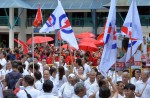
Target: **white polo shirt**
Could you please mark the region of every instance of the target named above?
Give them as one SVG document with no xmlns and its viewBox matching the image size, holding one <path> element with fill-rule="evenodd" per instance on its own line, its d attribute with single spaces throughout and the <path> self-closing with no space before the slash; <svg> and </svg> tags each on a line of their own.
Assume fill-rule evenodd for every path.
<svg viewBox="0 0 150 98">
<path fill-rule="evenodd" d="M 97 93 L 99 90 L 99 86 L 97 82 L 93 84 L 92 84 L 88 91 L 87 92 L 88 97 L 92 95 Z"/>
<path fill-rule="evenodd" d="M 135 92 L 138 93 L 138 92 L 141 93 L 146 84 L 147 83 L 145 83 L 142 81 L 138 81 L 135 85 L 136 87 Z M 142 96 L 139 98 L 150 98 L 150 84 L 148 83 L 144 91 L 143 92 Z"/>
<path fill-rule="evenodd" d="M 43 93 L 43 94 L 37 97 L 38 98 L 59 98 L 55 96 L 50 93 Z"/>
<path fill-rule="evenodd" d="M 87 91 L 88 91 L 92 84 L 96 83 L 96 79 L 93 83 L 91 83 L 89 77 L 88 79 L 84 81 L 84 86 L 85 86 Z"/>
<path fill-rule="evenodd" d="M 40 95 L 40 91 L 31 86 L 27 86 L 25 89 L 28 93 L 29 94 L 30 94 L 32 98 L 36 98 Z M 20 98 L 27 98 L 27 95 L 25 91 L 24 90 L 20 90 L 17 94 L 17 97 Z"/>
<path fill-rule="evenodd" d="M 74 92 L 74 86 L 72 86 L 69 82 L 65 82 L 67 83 L 64 83 L 61 87 L 58 92 L 59 97 L 66 98 L 71 98 L 73 96 Z"/>
</svg>

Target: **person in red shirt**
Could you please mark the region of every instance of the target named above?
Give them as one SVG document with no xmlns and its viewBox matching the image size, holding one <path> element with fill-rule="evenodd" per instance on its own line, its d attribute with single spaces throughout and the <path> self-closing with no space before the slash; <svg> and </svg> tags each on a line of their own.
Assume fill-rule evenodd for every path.
<svg viewBox="0 0 150 98">
<path fill-rule="evenodd" d="M 71 62 L 71 57 L 69 51 L 66 51 L 66 56 L 65 61 L 67 65 L 71 65 L 72 61 Z"/>
<path fill-rule="evenodd" d="M 46 63 L 49 64 L 53 64 L 53 62 L 54 58 L 53 53 L 47 53 L 48 58 L 47 56 L 46 61 Z"/>
</svg>

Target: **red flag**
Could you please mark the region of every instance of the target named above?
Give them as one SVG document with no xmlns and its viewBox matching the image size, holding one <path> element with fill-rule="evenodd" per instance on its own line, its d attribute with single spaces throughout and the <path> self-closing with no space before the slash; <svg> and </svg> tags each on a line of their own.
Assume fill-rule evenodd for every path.
<svg viewBox="0 0 150 98">
<path fill-rule="evenodd" d="M 15 39 L 14 40 L 14 41 L 21 45 L 22 45 L 23 49 L 23 53 L 25 54 L 28 53 L 28 46 L 22 41 L 18 39 L 19 40 Z"/>
<path fill-rule="evenodd" d="M 39 26 L 42 20 L 42 15 L 40 6 L 39 4 L 38 10 L 36 14 L 35 21 L 34 19 L 33 25 L 37 27 Z"/>
</svg>

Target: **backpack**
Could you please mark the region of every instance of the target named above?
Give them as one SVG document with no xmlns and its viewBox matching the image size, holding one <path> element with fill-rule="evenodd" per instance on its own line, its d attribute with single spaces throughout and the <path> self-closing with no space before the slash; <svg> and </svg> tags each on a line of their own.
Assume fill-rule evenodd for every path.
<svg viewBox="0 0 150 98">
<path fill-rule="evenodd" d="M 13 89 L 14 91 L 15 87 L 15 86 L 19 78 L 20 78 L 18 74 L 16 73 L 8 73 L 9 75 L 8 88 L 9 89 Z"/>
</svg>

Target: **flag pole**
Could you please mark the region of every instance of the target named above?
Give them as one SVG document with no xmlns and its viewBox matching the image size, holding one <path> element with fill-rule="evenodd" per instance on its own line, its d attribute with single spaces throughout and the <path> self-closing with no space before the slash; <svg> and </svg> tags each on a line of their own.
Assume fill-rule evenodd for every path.
<svg viewBox="0 0 150 98">
<path fill-rule="evenodd" d="M 32 26 L 32 30 L 33 28 L 32 33 L 32 54 L 33 66 L 33 74 L 34 74 L 34 26 Z M 33 76 L 34 76 L 34 75 L 33 75 Z"/>
<path fill-rule="evenodd" d="M 133 30 L 133 22 L 134 22 L 134 5 L 133 5 L 133 9 L 132 9 L 132 29 L 131 29 L 132 31 L 131 31 L 130 40 L 131 40 L 131 50 L 130 49 L 131 53 L 130 54 L 131 61 L 130 61 L 131 64 L 130 64 L 130 66 L 129 66 L 129 72 L 130 72 L 130 80 L 131 80 L 131 74 L 132 72 L 131 72 L 131 67 L 133 63 L 133 60 L 132 60 L 132 33 L 135 31 Z M 133 2 L 133 1 L 132 1 Z M 133 4 L 134 4 L 134 3 Z"/>
</svg>

